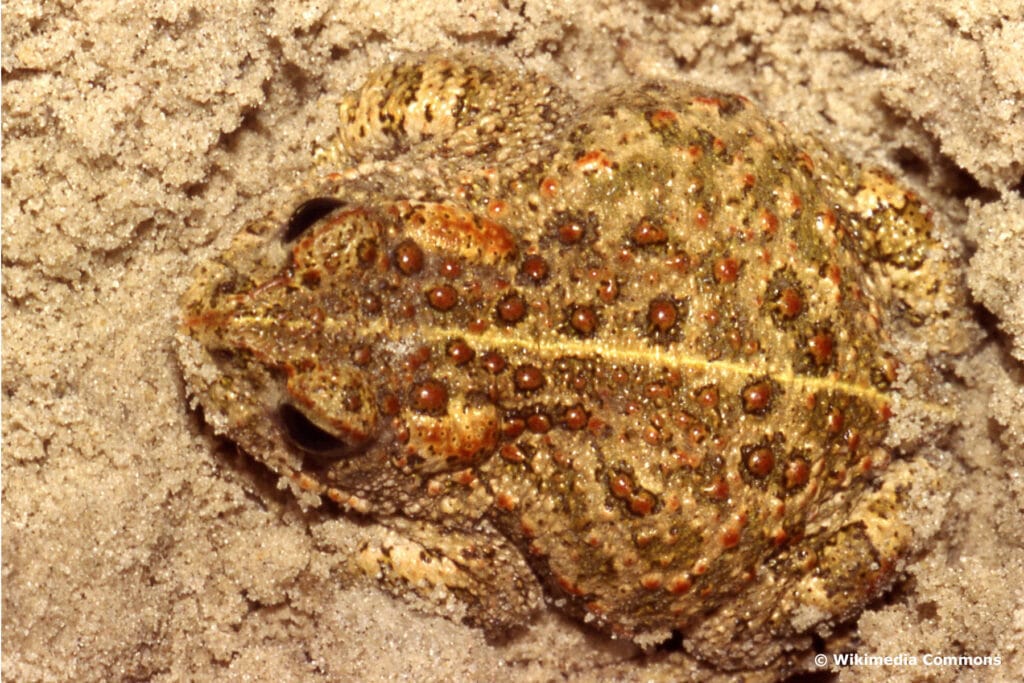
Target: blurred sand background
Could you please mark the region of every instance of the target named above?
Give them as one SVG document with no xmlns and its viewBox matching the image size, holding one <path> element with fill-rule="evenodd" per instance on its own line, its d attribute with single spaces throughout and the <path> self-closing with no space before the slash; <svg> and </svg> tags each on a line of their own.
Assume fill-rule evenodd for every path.
<svg viewBox="0 0 1024 683">
<path fill-rule="evenodd" d="M 332 131 L 334 100 L 375 66 L 402 52 L 469 46 L 536 69 L 580 92 L 643 76 L 686 78 L 746 94 L 793 128 L 814 132 L 857 159 L 886 165 L 922 193 L 963 244 L 963 266 L 983 340 L 952 369 L 964 418 L 949 442 L 928 450 L 944 479 L 920 502 L 923 548 L 896 592 L 859 617 L 860 654 L 1000 655 L 1000 667 L 863 667 L 839 671 L 839 681 L 979 681 L 1024 679 L 1024 9 L 1018 0 L 928 3 L 902 0 L 607 1 L 216 2 L 202 0 L 37 2 L 11 0 L 3 4 L 2 314 L 3 326 L 3 681 L 243 680 L 681 680 L 693 674 L 669 654 L 643 658 L 631 647 L 606 641 L 549 612 L 528 633 L 503 645 L 488 644 L 479 631 L 428 614 L 365 583 L 337 576 L 338 558 L 368 530 L 329 515 L 304 515 L 268 474 L 210 435 L 186 403 L 172 348 L 178 301 L 194 265 L 225 247 L 233 233 L 279 201 Z"/>
</svg>

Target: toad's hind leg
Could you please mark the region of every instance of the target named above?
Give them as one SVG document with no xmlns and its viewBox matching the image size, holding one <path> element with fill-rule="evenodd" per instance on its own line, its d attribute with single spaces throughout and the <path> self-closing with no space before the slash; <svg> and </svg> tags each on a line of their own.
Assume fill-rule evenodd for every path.
<svg viewBox="0 0 1024 683">
<path fill-rule="evenodd" d="M 943 340 L 944 350 L 953 353 L 961 351 L 966 342 L 962 330 L 957 329 L 964 306 L 964 292 L 954 260 L 957 255 L 951 240 L 941 241 L 930 214 L 916 194 L 898 184 L 890 174 L 878 168 L 866 168 L 860 174 L 850 208 L 859 220 L 856 235 L 866 267 L 876 275 L 875 286 L 888 290 L 879 299 L 892 301 L 896 306 L 891 312 L 898 323 L 903 322 L 915 327 L 925 325 L 936 329 L 931 337 Z"/>
<path fill-rule="evenodd" d="M 525 625 L 531 616 L 542 604 L 540 587 L 519 552 L 494 531 L 465 532 L 443 529 L 431 524 L 402 518 L 386 520 L 388 530 L 380 537 L 362 544 L 352 561 L 359 571 L 382 582 L 392 592 L 403 597 L 413 593 L 427 602 L 436 605 L 438 613 L 450 614 L 452 596 L 465 607 L 465 620 L 484 629 L 489 637 L 496 638 L 506 634 L 511 629 Z"/>
<path fill-rule="evenodd" d="M 893 442 L 902 450 L 940 439 L 957 415 L 957 409 L 942 375 L 950 368 L 949 359 L 966 351 L 977 334 L 977 328 L 970 320 L 961 268 L 958 263 L 961 254 L 955 239 L 941 231 L 916 193 L 903 187 L 887 171 L 868 167 L 855 174 L 856 180 L 841 193 L 851 218 L 851 235 L 867 276 L 863 282 L 875 304 L 874 313 L 883 320 L 883 332 L 899 362 L 897 369 L 901 390 L 893 395 L 900 426 L 892 431 Z"/>
<path fill-rule="evenodd" d="M 457 53 L 452 55 L 431 55 L 408 58 L 375 71 L 361 88 L 344 97 L 339 106 L 340 124 L 337 136 L 318 156 L 319 162 L 334 165 L 372 158 L 389 159 L 413 149 L 422 150 L 424 156 L 457 155 L 464 158 L 481 155 L 498 159 L 503 148 L 507 157 L 524 153 L 548 132 L 559 119 L 564 97 L 547 79 L 526 77 L 512 69 L 471 54 Z"/>
</svg>

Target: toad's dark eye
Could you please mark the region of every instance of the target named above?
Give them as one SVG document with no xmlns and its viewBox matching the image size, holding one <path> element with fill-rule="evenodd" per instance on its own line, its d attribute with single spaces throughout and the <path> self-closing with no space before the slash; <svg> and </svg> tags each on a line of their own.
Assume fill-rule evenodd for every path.
<svg viewBox="0 0 1024 683">
<path fill-rule="evenodd" d="M 344 204 L 345 203 L 335 198 L 325 197 L 318 197 L 306 201 L 297 207 L 287 222 L 283 235 L 283 240 L 286 244 L 296 239 L 319 220 Z"/>
<path fill-rule="evenodd" d="M 323 461 L 340 459 L 356 453 L 358 449 L 344 440 L 333 435 L 316 425 L 299 410 L 290 404 L 284 403 L 278 407 L 278 413 L 285 436 L 289 443 L 299 449 Z"/>
</svg>

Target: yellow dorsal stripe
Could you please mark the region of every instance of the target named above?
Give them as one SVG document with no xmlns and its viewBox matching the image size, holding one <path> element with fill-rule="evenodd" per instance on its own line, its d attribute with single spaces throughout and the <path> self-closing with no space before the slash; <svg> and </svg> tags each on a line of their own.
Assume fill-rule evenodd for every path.
<svg viewBox="0 0 1024 683">
<path fill-rule="evenodd" d="M 788 369 L 763 368 L 730 361 L 705 359 L 687 354 L 676 348 L 665 348 L 633 342 L 609 344 L 599 339 L 539 339 L 525 340 L 520 336 L 506 334 L 503 330 L 492 328 L 479 333 L 438 327 L 418 330 L 429 341 L 436 342 L 459 337 L 489 349 L 504 351 L 527 350 L 533 355 L 546 359 L 565 357 L 597 357 L 608 363 L 624 365 L 632 364 L 657 366 L 675 370 L 696 369 L 716 373 L 749 376 L 767 376 L 784 386 L 814 391 L 819 390 L 838 391 L 879 403 L 890 401 L 887 396 L 873 387 L 854 384 L 830 378 L 799 375 Z"/>
<path fill-rule="evenodd" d="M 625 365 L 651 365 L 675 370 L 694 369 L 715 373 L 746 376 L 766 376 L 785 387 L 814 391 L 822 390 L 845 393 L 878 404 L 889 402 L 891 397 L 869 385 L 861 385 L 832 378 L 800 375 L 787 368 L 762 367 L 725 360 L 710 360 L 687 354 L 678 348 L 665 349 L 632 342 L 610 344 L 599 339 L 545 338 L 527 339 L 499 328 L 492 327 L 478 333 L 464 328 L 452 328 L 440 326 L 420 326 L 414 331 L 418 339 L 431 344 L 443 343 L 452 339 L 460 338 L 476 346 L 478 351 L 482 348 L 502 352 L 526 351 L 532 357 L 548 360 L 562 357 L 599 358 L 607 363 Z M 372 337 L 385 334 L 388 321 L 378 318 L 358 329 L 359 335 Z M 234 324 L 261 326 L 281 325 L 281 322 L 258 316 L 242 316 L 233 319 Z M 340 321 L 329 319 L 321 322 L 320 327 L 336 327 L 336 331 L 350 327 Z M 297 331 L 311 324 L 306 320 L 290 320 L 285 324 Z"/>
</svg>

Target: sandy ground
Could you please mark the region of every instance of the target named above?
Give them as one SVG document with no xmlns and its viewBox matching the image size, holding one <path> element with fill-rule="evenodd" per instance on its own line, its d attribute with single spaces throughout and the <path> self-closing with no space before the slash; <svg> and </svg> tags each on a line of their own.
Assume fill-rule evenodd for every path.
<svg viewBox="0 0 1024 683">
<path fill-rule="evenodd" d="M 171 346 L 179 297 L 196 262 L 225 247 L 234 232 L 278 201 L 331 131 L 333 100 L 371 68 L 398 53 L 468 45 L 528 65 L 583 91 L 641 76 L 684 77 L 745 93 L 792 127 L 815 132 L 855 158 L 887 165 L 919 189 L 963 243 L 965 275 L 983 340 L 951 369 L 964 417 L 949 443 L 930 449 L 945 478 L 931 499 L 920 501 L 928 543 L 894 594 L 862 615 L 857 624 L 861 655 L 999 655 L 1000 666 L 859 666 L 838 670 L 837 680 L 987 681 L 1024 679 L 1024 89 L 1024 13 L 1018 0 L 949 2 L 940 10 L 912 0 L 744 2 L 490 2 L 298 3 L 103 0 L 46 3 L 11 0 L 3 5 L 3 680 L 597 680 L 684 679 L 692 674 L 670 656 L 641 657 L 632 649 L 592 635 L 549 612 L 527 633 L 504 645 L 488 644 L 480 632 L 420 611 L 368 585 L 337 577 L 337 553 L 364 531 L 343 519 L 304 516 L 268 475 L 210 435 L 187 406 Z"/>
</svg>

